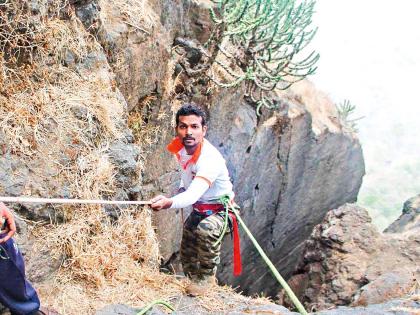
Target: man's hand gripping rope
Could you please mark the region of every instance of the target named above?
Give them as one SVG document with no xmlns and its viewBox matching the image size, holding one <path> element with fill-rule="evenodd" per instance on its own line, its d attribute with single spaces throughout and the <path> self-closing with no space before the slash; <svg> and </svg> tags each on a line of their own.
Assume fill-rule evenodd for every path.
<svg viewBox="0 0 420 315">
<path fill-rule="evenodd" d="M 1 202 L 0 203 L 0 220 L 1 230 L 0 235 L 2 235 L 6 233 L 0 240 L 0 244 L 5 242 L 7 241 L 15 234 L 16 230 L 16 225 L 13 216 L 8 208 Z"/>
</svg>

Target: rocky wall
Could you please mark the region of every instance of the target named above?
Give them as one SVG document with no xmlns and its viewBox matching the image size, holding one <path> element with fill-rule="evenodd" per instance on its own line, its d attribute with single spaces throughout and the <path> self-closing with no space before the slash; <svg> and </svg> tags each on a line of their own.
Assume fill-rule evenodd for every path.
<svg viewBox="0 0 420 315">
<path fill-rule="evenodd" d="M 173 136 L 173 101 L 193 100 L 206 108 L 209 115 L 209 139 L 225 156 L 234 185 L 236 200 L 241 206 L 244 220 L 281 273 L 287 278 L 294 269 L 306 239 L 328 210 L 356 200 L 364 171 L 361 146 L 355 136 L 342 130 L 334 104 L 324 98 L 313 97 L 316 93 L 311 85 L 301 88 L 311 93 L 311 97 L 302 96 L 299 92 L 277 95 L 281 108 L 277 112 L 264 111 L 262 116 L 257 116 L 254 108 L 244 101 L 242 87 L 230 90 L 214 88 L 210 95 L 201 92 L 187 81 L 182 82 L 187 93 L 168 93 L 166 77 L 174 78 L 174 69 L 170 66 L 175 36 L 183 36 L 203 43 L 209 35 L 211 21 L 207 14 L 208 5 L 207 1 L 151 1 L 147 3 L 144 26 L 133 22 L 121 8 L 108 1 L 88 0 L 73 0 L 71 3 L 77 17 L 100 45 L 99 53 L 87 56 L 81 65 L 70 52 L 62 62 L 81 73 L 82 78 L 97 74 L 104 77 L 105 86 L 114 91 L 127 119 L 133 111 L 146 112 L 145 126 L 158 128 L 156 139 L 151 144 L 135 146 L 133 136 L 126 126 L 121 126 L 122 136 L 110 145 L 106 154 L 116 167 L 118 189 L 116 196 L 120 199 L 146 199 L 157 193 L 171 194 L 176 190 L 178 173 L 176 164 L 164 148 Z M 231 245 L 228 239 L 223 247 L 222 262 L 218 275 L 221 282 L 237 286 L 246 293 L 264 292 L 273 295 L 278 290 L 278 286 L 244 234 L 241 235 L 244 272 L 239 278 L 232 278 Z M 7 148 L 0 159 L 0 165 L 4 166 L 4 182 L 11 183 L 2 187 L 2 191 L 15 195 L 23 193 L 27 182 L 35 183 L 45 191 L 33 195 L 68 197 L 65 193 L 52 193 L 47 191 L 52 184 L 35 174 L 29 176 L 31 165 L 18 167 L 9 161 Z M 181 211 L 169 210 L 157 213 L 154 218 L 161 244 L 161 252 L 164 263 L 172 259 L 179 249 L 182 215 Z M 51 216 L 48 206 L 36 211 L 46 217 Z M 90 119 L 77 109 L 74 117 L 82 120 Z M 153 99 L 153 106 L 145 105 L 147 96 Z M 16 167 L 22 174 L 16 179 Z M 48 161 L 53 163 L 55 157 L 51 156 Z"/>
<path fill-rule="evenodd" d="M 420 254 L 418 226 L 412 226 L 401 233 L 381 234 L 372 223 L 367 210 L 353 204 L 346 204 L 337 209 L 329 211 L 322 223 L 316 226 L 305 246 L 296 273 L 288 282 L 309 310 L 322 310 L 341 305 L 364 306 L 374 304 L 383 303 L 393 298 L 402 298 L 411 294 L 413 297 L 418 290 L 418 280 L 420 276 L 420 270 L 418 264 Z M 290 303 L 282 291 L 280 303 L 284 304 Z"/>
<path fill-rule="evenodd" d="M 354 135 L 344 132 L 336 121 L 337 113 L 333 104 L 325 100 L 315 103 L 294 97 L 279 96 L 283 109 L 277 113 L 265 112 L 261 117 L 257 117 L 255 110 L 244 101 L 242 87 L 228 90 L 215 89 L 211 96 L 200 94 L 187 80 L 182 82 L 186 90 L 191 89 L 190 93 L 179 100 L 192 100 L 206 107 L 210 118 L 208 138 L 225 155 L 237 196 L 236 201 L 241 205 L 244 218 L 257 239 L 285 277 L 289 276 L 294 269 L 304 241 L 310 234 L 314 225 L 320 222 L 327 211 L 344 203 L 355 201 L 364 171 L 362 152 L 359 143 Z M 170 56 L 173 41 L 176 36 L 182 36 L 203 43 L 209 35 L 210 22 L 205 1 L 164 2 L 150 2 L 154 15 L 160 17 L 147 32 L 133 30 L 110 4 L 96 1 L 98 18 L 93 29 L 108 55 L 108 59 L 116 74 L 118 86 L 127 100 L 129 111 L 142 105 L 142 99 L 149 94 L 157 97 L 154 106 L 148 111 L 148 125 L 160 127 L 159 139 L 143 152 L 142 186 L 140 195 L 145 199 L 156 193 L 172 194 L 176 190 L 178 174 L 175 162 L 164 148 L 173 135 L 172 118 L 172 99 L 165 92 L 164 79 Z M 236 279 L 231 274 L 231 251 L 229 241 L 223 248 L 222 262 L 218 276 L 220 281 L 241 287 L 246 293 L 266 292 L 273 295 L 277 290 L 277 285 L 246 236 L 242 235 L 242 249 L 244 264 L 244 274 Z M 184 216 L 181 211 L 169 210 L 155 214 L 155 221 L 161 242 L 161 251 L 164 263 L 176 256 L 180 242 L 181 222 Z M 89 30 L 86 8 L 91 8 L 95 1 L 88 1 L 80 5 L 77 12 Z M 158 121 L 159 113 L 166 113 L 166 119 Z"/>
<path fill-rule="evenodd" d="M 209 140 L 217 146 L 226 158 L 236 193 L 236 200 L 242 208 L 242 217 L 259 243 L 284 277 L 289 277 L 294 269 L 305 241 L 309 236 L 313 227 L 321 221 L 328 210 L 344 203 L 356 200 L 364 171 L 363 159 L 360 144 L 352 134 L 345 134 L 334 124 L 324 124 L 319 130 L 315 130 L 315 126 L 320 126 L 320 117 L 300 100 L 286 97 L 281 98 L 283 110 L 275 113 L 266 113 L 258 118 L 254 109 L 241 100 L 239 92 L 224 91 L 210 110 Z M 262 292 L 274 294 L 279 286 L 245 234 L 241 232 L 241 246 L 244 270 L 240 277 L 233 277 L 232 270 L 231 242 L 227 241 L 223 249 L 222 263 L 218 276 L 222 282 L 238 286 L 247 294 Z M 327 101 L 316 105 L 333 114 L 333 109 Z M 310 91 L 312 87 L 309 83 L 304 83 Z"/>
</svg>

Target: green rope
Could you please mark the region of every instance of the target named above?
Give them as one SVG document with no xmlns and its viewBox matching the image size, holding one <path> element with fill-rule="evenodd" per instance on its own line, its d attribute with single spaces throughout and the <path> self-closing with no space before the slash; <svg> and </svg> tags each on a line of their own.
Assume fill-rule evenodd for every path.
<svg viewBox="0 0 420 315">
<path fill-rule="evenodd" d="M 219 244 L 221 242 L 225 235 L 227 231 L 228 222 L 229 218 L 229 208 L 224 205 L 225 209 L 224 212 L 225 217 L 224 222 L 223 229 L 221 234 L 217 241 L 215 242 L 215 246 Z"/>
<path fill-rule="evenodd" d="M 251 233 L 243 221 L 239 214 L 239 213 L 231 203 L 229 196 L 223 196 L 218 200 L 225 206 L 227 213 L 230 209 L 236 216 L 237 220 L 238 220 L 259 253 L 274 275 L 277 280 L 284 289 L 298 310 L 302 315 L 306 315 L 308 314 L 296 296 L 287 283 L 280 274 L 274 265 L 265 253 Z"/>
<path fill-rule="evenodd" d="M 229 211 L 232 211 L 252 242 L 259 253 L 277 280 L 284 289 L 289 297 L 291 299 L 295 306 L 302 315 L 308 315 L 305 309 L 287 283 L 280 274 L 274 265 L 265 253 L 251 233 L 243 221 L 239 214 L 239 212 L 231 202 L 230 199 L 230 196 L 223 196 L 218 200 L 224 205 L 225 211 L 225 220 L 222 232 L 220 237 L 216 242 L 216 244 L 220 243 L 225 235 L 227 230 Z M 160 304 L 165 306 L 171 310 L 171 311 L 175 311 L 174 307 L 164 301 L 160 300 L 155 300 L 148 305 L 140 311 L 137 315 L 143 315 L 147 313 L 154 305 Z"/>
<path fill-rule="evenodd" d="M 175 311 L 174 307 L 168 303 L 164 301 L 160 300 L 155 300 L 142 309 L 141 311 L 136 314 L 139 315 L 143 315 L 147 313 L 154 305 L 158 305 L 159 304 L 165 306 L 172 311 Z"/>
</svg>

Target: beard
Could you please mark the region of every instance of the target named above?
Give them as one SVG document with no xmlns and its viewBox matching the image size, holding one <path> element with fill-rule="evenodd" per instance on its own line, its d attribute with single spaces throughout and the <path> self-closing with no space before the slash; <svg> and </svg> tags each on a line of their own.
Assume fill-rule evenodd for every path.
<svg viewBox="0 0 420 315">
<path fill-rule="evenodd" d="M 197 144 L 195 140 L 195 138 L 191 137 L 184 137 L 182 140 L 183 143 L 185 147 L 190 148 L 192 148 L 196 146 Z"/>
</svg>

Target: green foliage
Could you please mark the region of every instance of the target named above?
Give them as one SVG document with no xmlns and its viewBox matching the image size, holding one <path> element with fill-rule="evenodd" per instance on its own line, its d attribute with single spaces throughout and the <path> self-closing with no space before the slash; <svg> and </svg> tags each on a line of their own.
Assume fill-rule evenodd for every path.
<svg viewBox="0 0 420 315">
<path fill-rule="evenodd" d="M 354 114 L 356 108 L 355 105 L 352 105 L 349 100 L 345 100 L 337 106 L 339 118 L 344 127 L 351 131 L 356 132 L 358 131 L 357 126 L 357 121 L 358 121 L 364 117 L 352 118 L 349 117 Z"/>
<path fill-rule="evenodd" d="M 317 29 L 310 29 L 315 1 L 277 0 L 214 0 L 216 5 L 210 11 L 215 27 L 208 44 L 212 49 L 212 57 L 211 62 L 215 61 L 227 75 L 223 80 L 212 78 L 219 86 L 226 87 L 238 86 L 244 80 L 247 85 L 247 96 L 257 105 L 258 113 L 261 106 L 276 108 L 268 94 L 275 89 L 287 89 L 294 83 L 314 73 L 319 55 L 313 52 L 297 61 L 297 55 L 312 41 Z M 216 56 L 220 51 L 224 56 L 225 62 L 217 61 Z M 234 54 L 226 52 L 233 47 Z M 227 64 L 235 64 L 237 68 L 231 66 Z"/>
</svg>

